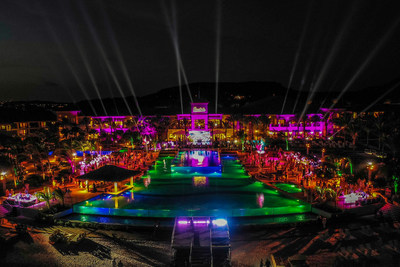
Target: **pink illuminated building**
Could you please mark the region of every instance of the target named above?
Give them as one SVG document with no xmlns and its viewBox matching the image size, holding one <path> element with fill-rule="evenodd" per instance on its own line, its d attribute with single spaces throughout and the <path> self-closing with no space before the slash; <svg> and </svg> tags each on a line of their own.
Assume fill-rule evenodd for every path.
<svg viewBox="0 0 400 267">
<path fill-rule="evenodd" d="M 294 114 L 273 114 L 261 115 L 262 114 L 244 115 L 258 118 L 262 116 L 267 116 L 269 121 L 267 128 L 259 129 L 257 124 L 248 120 L 239 119 L 233 122 L 230 119 L 231 115 L 223 114 L 216 114 L 208 113 L 208 102 L 201 102 L 199 103 L 191 103 L 191 112 L 188 114 L 180 114 L 169 116 L 162 116 L 170 118 L 170 124 L 166 132 L 167 141 L 183 141 L 194 144 L 209 144 L 213 141 L 220 140 L 234 141 L 236 137 L 235 133 L 241 130 L 245 131 L 249 139 L 260 139 L 265 132 L 271 137 L 282 137 L 303 139 L 324 139 L 331 135 L 335 130 L 335 126 L 331 120 L 341 115 L 342 110 L 325 110 L 321 109 L 321 113 L 305 115 L 301 120 Z M 94 117 L 86 117 L 90 119 L 89 127 L 99 132 L 112 133 L 116 131 L 126 132 L 130 129 L 134 128 L 134 125 L 139 119 L 150 122 L 150 118 L 156 116 L 148 116 L 139 118 L 134 116 L 98 116 Z M 72 122 L 80 123 L 85 116 L 78 116 L 79 111 L 62 111 L 64 112 L 57 112 L 58 121 L 66 118 Z"/>
<path fill-rule="evenodd" d="M 129 129 L 126 124 L 128 120 L 132 119 L 132 116 L 100 116 L 96 117 L 91 117 L 91 122 L 92 128 L 96 130 L 98 132 L 103 131 L 109 133 L 110 133 L 117 130 L 125 132 Z"/>
<path fill-rule="evenodd" d="M 271 115 L 271 122 L 269 126 L 269 135 L 275 135 L 278 133 L 282 133 L 289 137 L 297 138 L 312 137 L 321 138 L 327 136 L 327 123 L 323 119 L 323 114 L 307 114 L 303 120 L 299 121 L 295 114 L 287 114 L 283 115 Z"/>
<path fill-rule="evenodd" d="M 187 120 L 185 121 L 190 121 L 190 127 L 188 128 L 189 142 L 205 144 L 209 144 L 214 134 L 214 128 L 221 124 L 223 118 L 223 114 L 208 114 L 208 103 L 191 103 L 191 114 L 178 114 L 177 117 L 178 121 Z M 209 126 L 211 122 L 211 130 Z"/>
</svg>

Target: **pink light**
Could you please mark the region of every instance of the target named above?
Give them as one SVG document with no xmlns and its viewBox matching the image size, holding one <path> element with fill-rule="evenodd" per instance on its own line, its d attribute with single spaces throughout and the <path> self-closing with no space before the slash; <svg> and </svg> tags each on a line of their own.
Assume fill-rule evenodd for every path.
<svg viewBox="0 0 400 267">
<path fill-rule="evenodd" d="M 208 220 L 195 220 L 194 219 L 193 224 L 208 224 L 211 222 Z M 179 220 L 178 223 L 180 225 L 185 225 L 190 224 L 190 221 L 186 220 Z"/>
<path fill-rule="evenodd" d="M 209 222 L 209 220 L 204 220 L 206 221 L 202 220 L 198 220 L 200 221 L 195 221 L 192 223 L 197 224 L 208 224 Z"/>
<path fill-rule="evenodd" d="M 260 208 L 262 208 L 264 204 L 264 194 L 262 193 L 260 194 L 258 194 L 258 204 Z"/>
</svg>

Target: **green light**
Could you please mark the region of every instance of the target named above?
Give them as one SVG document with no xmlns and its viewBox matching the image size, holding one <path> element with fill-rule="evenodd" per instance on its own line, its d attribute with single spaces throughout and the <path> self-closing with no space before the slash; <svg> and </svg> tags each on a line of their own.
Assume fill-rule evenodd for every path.
<svg viewBox="0 0 400 267">
<path fill-rule="evenodd" d="M 114 208 L 115 197 L 108 198 L 108 194 L 101 199 L 89 199 L 89 205 L 85 207 L 85 202 L 75 205 L 73 209 L 75 213 L 112 216 L 137 217 L 161 217 L 170 218 L 180 216 L 262 216 L 283 215 L 307 212 L 311 209 L 310 205 L 297 202 L 281 194 L 278 190 L 260 182 L 253 182 L 242 165 L 237 162 L 223 161 L 224 174 L 210 169 L 204 171 L 198 167 L 194 169 L 190 167 L 177 171 L 179 167 L 174 168 L 170 173 L 166 173 L 162 170 L 163 162 L 158 162 L 148 174 L 151 174 L 151 185 L 147 189 L 143 184 L 143 180 L 138 181 L 133 188 L 129 188 L 126 194 L 118 197 L 118 208 Z M 203 173 L 207 172 L 203 176 L 207 177 L 207 186 L 200 188 L 193 186 L 193 174 Z M 282 190 L 292 194 L 301 191 L 295 184 L 282 184 L 276 186 Z M 254 203 L 255 196 L 260 193 L 264 194 L 265 202 L 262 208 Z M 136 194 L 131 200 L 131 192 Z M 276 222 L 274 217 L 270 222 Z M 145 176 L 140 177 L 144 179 L 149 177 Z"/>
</svg>

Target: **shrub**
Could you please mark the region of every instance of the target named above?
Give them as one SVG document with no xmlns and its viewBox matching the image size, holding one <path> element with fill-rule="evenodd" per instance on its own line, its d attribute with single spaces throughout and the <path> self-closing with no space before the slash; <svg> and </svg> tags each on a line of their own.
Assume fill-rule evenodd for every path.
<svg viewBox="0 0 400 267">
<path fill-rule="evenodd" d="M 67 241 L 67 236 L 65 234 L 61 233 L 61 231 L 60 230 L 56 230 L 50 235 L 49 240 L 54 243 L 66 243 Z"/>
</svg>

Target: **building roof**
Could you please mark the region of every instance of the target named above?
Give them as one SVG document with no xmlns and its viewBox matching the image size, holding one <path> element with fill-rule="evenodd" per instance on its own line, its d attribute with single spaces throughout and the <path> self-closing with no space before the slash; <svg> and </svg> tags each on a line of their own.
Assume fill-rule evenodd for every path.
<svg viewBox="0 0 400 267">
<path fill-rule="evenodd" d="M 129 178 L 137 175 L 141 173 L 141 171 L 138 171 L 130 170 L 122 168 L 112 165 L 107 165 L 98 169 L 80 176 L 76 178 L 78 179 L 85 180 L 97 181 L 112 182 L 120 182 Z"/>
</svg>

